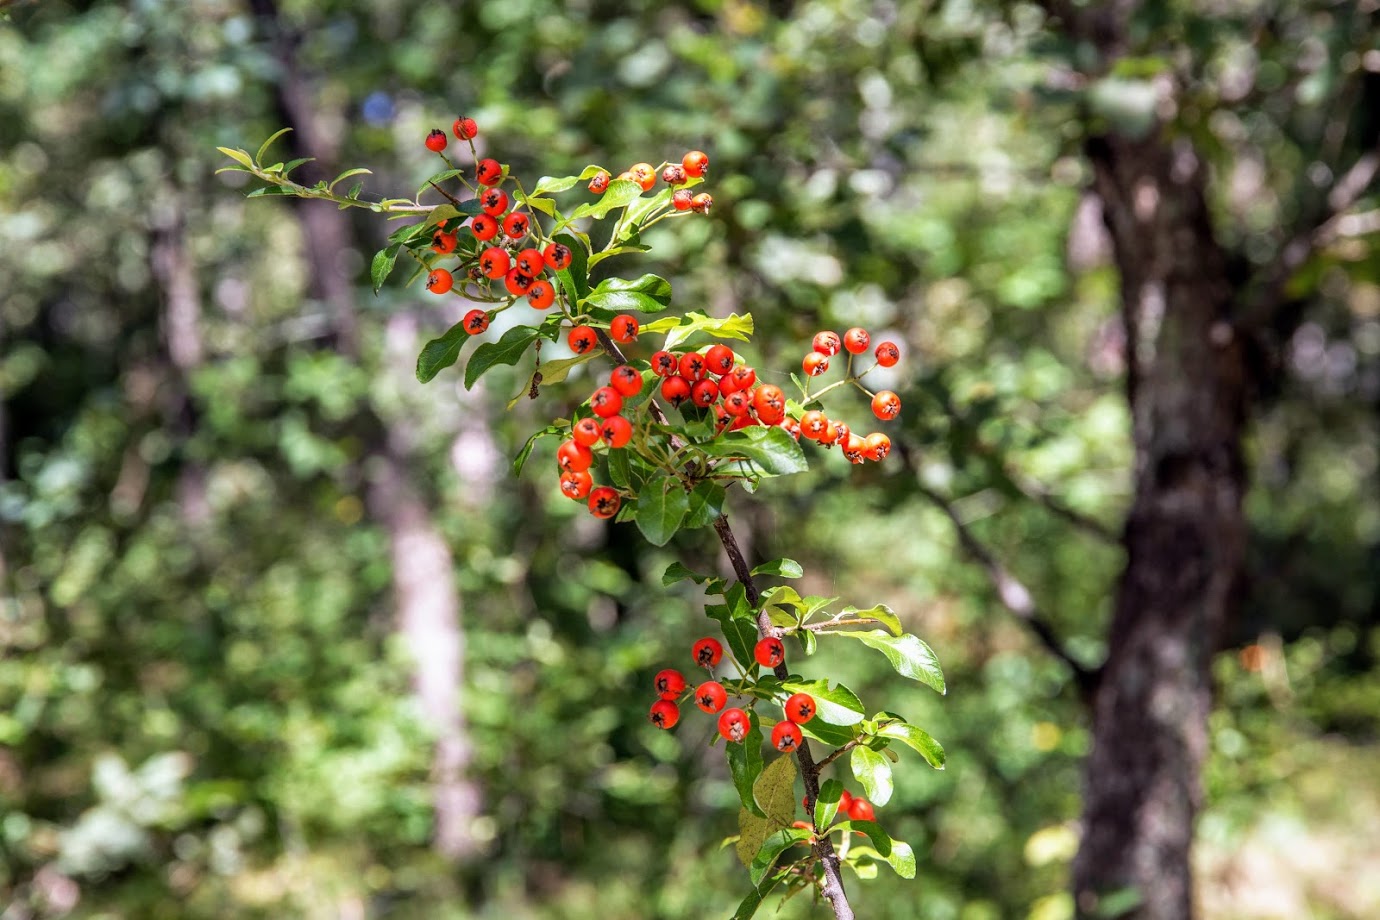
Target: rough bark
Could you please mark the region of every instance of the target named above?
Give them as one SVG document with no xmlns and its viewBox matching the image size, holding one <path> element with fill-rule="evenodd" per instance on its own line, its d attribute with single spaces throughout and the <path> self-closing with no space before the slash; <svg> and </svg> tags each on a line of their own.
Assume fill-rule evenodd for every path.
<svg viewBox="0 0 1380 920">
<path fill-rule="evenodd" d="M 1093 742 L 1086 768 L 1082 842 L 1073 869 L 1078 915 L 1132 917 L 1142 920 L 1181 920 L 1194 916 L 1190 850 L 1200 800 L 1199 773 L 1207 751 L 1207 721 L 1211 704 L 1210 661 L 1235 602 L 1243 567 L 1245 536 L 1242 502 L 1246 482 L 1241 449 L 1247 394 L 1247 377 L 1240 342 L 1231 323 L 1234 293 L 1226 258 L 1214 236 L 1205 202 L 1203 168 L 1191 151 L 1153 135 L 1140 141 L 1114 136 L 1095 138 L 1086 145 L 1119 269 L 1127 340 L 1127 386 L 1135 446 L 1134 501 L 1122 536 L 1128 559 L 1118 587 L 1105 664 L 1092 702 Z"/>
</svg>

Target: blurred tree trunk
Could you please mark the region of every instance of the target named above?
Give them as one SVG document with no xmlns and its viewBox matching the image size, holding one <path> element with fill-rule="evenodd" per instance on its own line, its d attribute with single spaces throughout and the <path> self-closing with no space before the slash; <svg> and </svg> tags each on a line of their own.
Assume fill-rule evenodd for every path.
<svg viewBox="0 0 1380 920">
<path fill-rule="evenodd" d="M 432 761 L 433 806 L 435 817 L 434 847 L 443 855 L 457 859 L 473 854 L 476 844 L 470 829 L 481 803 L 478 790 L 465 774 L 473 753 L 461 707 L 464 641 L 452 554 L 408 474 L 408 434 L 399 423 L 379 418 L 384 442 L 373 446 L 366 466 L 372 468 L 369 512 L 389 534 L 397 627 L 416 665 L 412 684 L 436 743 Z M 335 343 L 342 352 L 359 357 L 353 285 L 337 258 L 354 245 L 352 228 L 344 212 L 327 202 L 299 201 L 295 203 L 307 245 L 312 293 L 330 309 Z M 274 50 L 280 69 L 276 101 L 283 125 L 294 129 L 287 139 L 295 157 L 317 157 L 302 170 L 308 184 L 329 176 L 335 153 L 320 127 L 317 105 L 295 53 L 297 39 L 280 17 L 275 0 L 251 0 L 250 4 Z"/>
<path fill-rule="evenodd" d="M 1127 342 L 1128 392 L 1135 450 L 1134 499 L 1122 538 L 1127 555 L 1108 639 L 1108 655 L 1092 700 L 1093 742 L 1086 769 L 1082 843 L 1074 865 L 1074 884 L 1079 916 L 1182 920 L 1194 914 L 1190 850 L 1200 798 L 1199 773 L 1208 749 L 1207 721 L 1211 705 L 1211 659 L 1239 594 L 1246 533 L 1242 507 L 1246 479 L 1241 450 L 1248 379 L 1240 341 L 1231 323 L 1235 294 L 1225 255 L 1214 236 L 1204 196 L 1204 169 L 1192 151 L 1153 134 L 1142 141 L 1113 135 L 1091 139 L 1086 148 L 1119 268 Z"/>
</svg>

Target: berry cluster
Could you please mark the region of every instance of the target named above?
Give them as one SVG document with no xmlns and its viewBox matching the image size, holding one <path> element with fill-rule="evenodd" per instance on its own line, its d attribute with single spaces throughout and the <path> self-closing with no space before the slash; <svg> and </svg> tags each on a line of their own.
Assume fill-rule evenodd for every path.
<svg viewBox="0 0 1380 920">
<path fill-rule="evenodd" d="M 870 396 L 872 412 L 881 421 L 892 421 L 900 415 L 901 403 L 896 393 L 886 389 L 873 393 L 861 385 L 860 379 L 875 368 L 896 366 L 900 359 L 900 348 L 893 342 L 885 341 L 877 345 L 873 352 L 875 364 L 855 373 L 853 365 L 855 357 L 864 354 L 871 346 L 871 336 L 864 328 L 855 327 L 846 331 L 842 337 L 830 330 L 819 331 L 813 338 L 812 349 L 801 359 L 806 381 L 802 387 L 806 403 L 817 400 L 830 390 L 844 384 L 852 384 Z M 851 463 L 858 464 L 866 460 L 881 461 L 890 453 L 891 440 L 885 433 L 876 432 L 863 436 L 853 432 L 844 421 L 829 418 L 822 410 L 807 410 L 798 419 L 798 436 L 829 448 L 837 444 Z M 848 355 L 845 379 L 811 395 L 808 388 L 810 380 L 828 372 L 831 359 L 842 352 Z"/>
<path fill-rule="evenodd" d="M 708 214 L 713 204 L 713 197 L 705 192 L 696 193 L 684 186 L 692 179 L 701 179 L 709 169 L 709 158 L 703 151 L 688 151 L 679 163 L 671 162 L 664 163 L 660 171 L 660 178 L 675 190 L 671 202 L 674 210 Z M 617 179 L 636 182 L 645 193 L 655 186 L 658 170 L 649 163 L 639 162 L 620 174 Z M 601 195 L 607 190 L 611 180 L 607 170 L 599 170 L 592 177 L 587 187 L 590 192 Z"/>
<path fill-rule="evenodd" d="M 692 697 L 699 708 L 710 715 L 719 713 L 718 732 L 729 742 L 740 743 L 747 737 L 751 724 L 747 711 L 738 707 L 727 708 L 728 689 L 719 680 L 710 679 L 694 689 Z M 799 726 L 814 719 L 817 707 L 814 698 L 805 693 L 798 692 L 788 696 L 783 703 L 784 718 L 775 724 L 771 736 L 772 746 L 784 753 L 795 752 L 804 740 Z M 649 718 L 658 728 L 669 729 L 679 722 L 680 709 L 676 701 L 688 687 L 685 678 L 677 669 L 664 669 L 654 677 L 654 686 L 659 698 L 651 707 Z M 715 639 L 706 636 L 693 644 L 692 655 L 696 664 L 712 673 L 722 659 L 724 647 Z M 771 670 L 784 662 L 785 650 L 781 640 L 775 637 L 767 637 L 760 640 L 753 650 L 756 664 Z M 749 689 L 743 684 L 734 684 L 737 690 Z"/>
</svg>

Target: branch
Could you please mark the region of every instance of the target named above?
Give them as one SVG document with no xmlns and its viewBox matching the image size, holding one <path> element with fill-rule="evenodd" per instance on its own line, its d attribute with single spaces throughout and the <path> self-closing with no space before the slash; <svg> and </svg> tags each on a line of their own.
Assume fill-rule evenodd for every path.
<svg viewBox="0 0 1380 920">
<path fill-rule="evenodd" d="M 1038 608 L 1030 591 L 1004 567 L 984 544 L 976 538 L 955 509 L 951 501 L 940 493 L 924 484 L 914 461 L 914 454 L 904 442 L 900 442 L 897 449 L 915 474 L 915 489 L 949 518 L 964 550 L 986 573 L 1004 607 L 1027 625 L 1044 647 L 1071 669 L 1078 686 L 1085 698 L 1090 698 L 1099 677 L 1099 670 L 1090 669 L 1073 657 L 1063 645 L 1045 616 Z"/>
<path fill-rule="evenodd" d="M 829 903 L 837 920 L 854 920 L 855 916 L 843 886 L 839 857 L 828 834 L 817 834 L 813 845 L 814 851 L 823 868 L 824 878 L 821 893 Z M 714 521 L 714 527 L 737 577 L 754 608 L 759 607 L 761 594 L 754 580 L 750 569 L 726 517 L 721 515 Z M 822 764 L 816 764 L 808 741 L 803 740 L 796 752 L 806 793 L 806 809 L 811 810 L 819 793 L 819 775 Z M 757 612 L 758 633 L 764 636 L 772 634 L 772 626 L 765 608 Z M 774 669 L 775 676 L 782 681 L 789 679 L 789 670 L 783 662 Z"/>
</svg>

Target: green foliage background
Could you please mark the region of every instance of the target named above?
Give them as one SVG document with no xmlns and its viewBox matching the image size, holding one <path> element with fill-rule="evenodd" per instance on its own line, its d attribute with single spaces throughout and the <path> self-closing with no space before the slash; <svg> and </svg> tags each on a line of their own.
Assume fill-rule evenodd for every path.
<svg viewBox="0 0 1380 920">
<path fill-rule="evenodd" d="M 0 27 L 0 382 L 5 399 L 0 494 L 0 918 L 56 917 L 76 885 L 75 917 L 698 917 L 727 915 L 746 886 L 730 847 L 737 797 L 698 712 L 668 735 L 645 723 L 651 676 L 707 631 L 697 594 L 659 587 L 667 563 L 719 568 L 712 537 L 697 531 L 653 551 L 630 525 L 601 527 L 557 493 L 546 455 L 513 481 L 506 460 L 571 397 L 556 391 L 504 413 L 525 377 L 501 368 L 467 393 L 452 370 L 424 388 L 411 378 L 417 347 L 459 317 L 400 278 L 370 297 L 366 258 L 390 228 L 356 217 L 360 247 L 332 255 L 357 286 L 362 360 L 346 359 L 322 337 L 327 307 L 308 286 L 305 240 L 288 202 L 244 200 L 213 148 L 252 145 L 278 128 L 273 37 L 249 5 L 223 0 L 14 4 Z M 754 314 L 758 371 L 784 380 L 816 328 L 861 325 L 893 335 L 909 352 L 892 387 L 907 397 L 900 435 L 920 458 L 851 471 L 836 455 L 729 508 L 759 560 L 787 554 L 806 562 L 809 592 L 890 605 L 938 651 L 950 682 L 947 699 L 906 684 L 866 650 L 825 646 L 828 674 L 929 729 L 949 750 L 949 769 L 903 768 L 883 819 L 919 856 L 919 881 L 849 882 L 862 915 L 877 918 L 1064 918 L 1087 720 L 1069 675 L 1009 615 L 917 482 L 952 498 L 959 515 L 1029 588 L 1080 659 L 1096 664 L 1121 555 L 1114 538 L 1128 499 L 1130 452 L 1117 346 L 1116 281 L 1083 198 L 1078 139 L 1099 119 L 1135 120 L 1155 74 L 1181 66 L 1197 81 L 1178 126 L 1214 162 L 1216 209 L 1251 259 L 1272 259 L 1343 79 L 1380 47 L 1370 27 L 1329 4 L 1271 4 L 1276 32 L 1255 32 L 1264 4 L 1158 5 L 1138 68 L 1086 94 L 1055 79 L 1066 55 L 1034 5 L 997 3 L 719 2 L 281 2 L 320 120 L 343 165 L 370 165 L 374 194 L 413 189 L 432 167 L 421 138 L 462 111 L 479 120 L 485 149 L 528 177 L 711 151 L 715 215 L 649 234 L 654 268 L 672 279 L 679 305 Z M 1233 652 L 1224 653 L 1199 851 L 1203 904 L 1216 917 L 1363 917 L 1380 908 L 1374 840 L 1380 637 L 1380 259 L 1362 236 L 1316 259 L 1298 293 L 1312 304 L 1252 438 L 1253 581 Z M 466 643 L 464 701 L 482 802 L 479 858 L 452 866 L 430 851 L 429 727 L 418 717 L 392 615 L 388 539 L 367 506 L 368 453 L 382 422 L 408 431 L 414 474 L 455 556 Z M 195 265 L 202 358 L 185 373 L 169 362 L 154 239 L 173 231 Z M 1114 535 L 1108 541 L 1049 509 L 1044 492 Z M 782 916 L 821 916 L 800 898 Z"/>
</svg>

